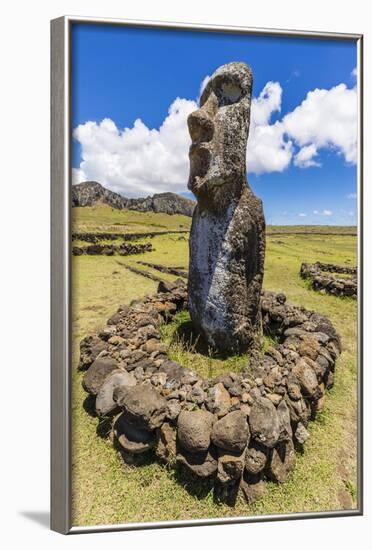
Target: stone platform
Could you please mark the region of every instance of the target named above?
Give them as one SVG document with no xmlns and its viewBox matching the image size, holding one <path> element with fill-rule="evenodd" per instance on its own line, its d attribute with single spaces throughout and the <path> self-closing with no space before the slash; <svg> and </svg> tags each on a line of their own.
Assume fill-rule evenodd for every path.
<svg viewBox="0 0 372 550">
<path fill-rule="evenodd" d="M 240 488 L 249 503 L 261 497 L 268 479 L 281 483 L 286 481 L 295 467 L 296 457 L 295 448 L 302 446 L 309 436 L 307 426 L 323 406 L 326 389 L 332 387 L 336 360 L 341 351 L 340 338 L 327 317 L 288 303 L 284 294 L 262 292 L 261 305 L 264 332 L 279 342 L 262 353 L 253 351 L 241 373 L 228 372 L 213 379 L 204 379 L 196 372 L 188 370 L 168 357 L 166 345 L 161 342 L 160 326 L 171 321 L 177 312 L 187 308 L 187 288 L 180 278 L 175 283 L 161 282 L 156 294 L 120 307 L 101 331 L 82 340 L 79 369 L 84 370 L 83 385 L 93 401 L 97 417 L 110 423 L 113 442 L 127 462 L 134 463 L 139 456 L 153 449 L 157 458 L 172 467 L 181 467 L 201 478 L 213 478 L 216 495 L 233 503 Z"/>
<path fill-rule="evenodd" d="M 317 262 L 313 264 L 305 263 L 301 263 L 300 274 L 302 278 L 310 280 L 312 288 L 319 291 L 337 296 L 344 296 L 357 298 L 357 267 L 342 266 L 327 263 Z M 351 275 L 350 279 L 337 276 L 338 274 L 344 274 Z"/>
</svg>

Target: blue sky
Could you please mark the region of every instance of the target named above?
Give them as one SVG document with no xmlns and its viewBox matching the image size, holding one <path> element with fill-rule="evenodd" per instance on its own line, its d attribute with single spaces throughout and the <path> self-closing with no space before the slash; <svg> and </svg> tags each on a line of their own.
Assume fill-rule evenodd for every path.
<svg viewBox="0 0 372 550">
<path fill-rule="evenodd" d="M 195 109 L 202 81 L 220 65 L 232 61 L 244 61 L 252 67 L 254 77 L 253 96 L 261 99 L 252 106 L 251 132 L 247 158 L 248 180 L 255 193 L 263 199 L 267 223 L 276 224 L 314 223 L 325 224 L 353 224 L 356 220 L 356 192 L 355 137 L 355 94 L 357 54 L 355 43 L 343 41 L 238 35 L 175 30 L 147 29 L 85 24 L 74 24 L 72 38 L 72 120 L 74 131 L 73 158 L 76 180 L 93 179 L 127 196 L 143 195 L 168 190 L 187 194 L 187 167 L 188 136 L 185 122 L 187 114 Z M 261 132 L 270 137 L 263 152 Z"/>
</svg>

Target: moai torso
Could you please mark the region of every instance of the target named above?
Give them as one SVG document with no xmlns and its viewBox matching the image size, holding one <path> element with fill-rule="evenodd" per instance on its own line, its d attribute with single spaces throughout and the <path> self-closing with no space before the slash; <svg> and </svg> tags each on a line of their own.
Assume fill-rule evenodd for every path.
<svg viewBox="0 0 372 550">
<path fill-rule="evenodd" d="M 222 352 L 237 352 L 259 344 L 259 336 L 261 331 L 260 298 L 263 275 L 265 244 L 265 224 L 261 201 L 257 199 L 248 186 L 246 178 L 246 147 L 248 135 L 252 79 L 250 68 L 242 63 L 231 63 L 221 67 L 213 74 L 202 95 L 199 110 L 190 115 L 188 121 L 192 144 L 190 150 L 190 172 L 189 187 L 197 197 L 198 203 L 194 212 L 190 237 L 189 308 L 193 323 L 213 348 Z"/>
</svg>

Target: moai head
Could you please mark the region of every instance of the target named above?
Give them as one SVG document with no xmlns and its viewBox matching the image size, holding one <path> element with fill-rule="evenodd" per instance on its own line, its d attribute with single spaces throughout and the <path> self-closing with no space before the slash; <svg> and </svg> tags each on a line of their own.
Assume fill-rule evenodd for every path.
<svg viewBox="0 0 372 550">
<path fill-rule="evenodd" d="M 190 162 L 190 173 L 188 187 L 196 196 L 200 205 L 213 210 L 224 210 L 234 199 L 238 199 L 247 183 L 246 178 L 246 151 L 249 128 L 252 81 L 252 71 L 245 63 L 237 62 L 232 62 L 218 68 L 207 83 L 200 99 L 200 108 L 189 115 L 188 120 L 189 131 L 192 141 L 189 154 Z"/>
</svg>

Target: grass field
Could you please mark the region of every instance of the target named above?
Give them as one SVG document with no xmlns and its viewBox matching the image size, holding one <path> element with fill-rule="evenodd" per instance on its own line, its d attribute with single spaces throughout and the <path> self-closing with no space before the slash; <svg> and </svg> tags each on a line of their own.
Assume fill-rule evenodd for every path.
<svg viewBox="0 0 372 550">
<path fill-rule="evenodd" d="M 194 480 L 176 471 L 167 469 L 152 458 L 139 467 L 123 465 L 109 441 L 96 435 L 97 419 L 88 415 L 82 406 L 86 395 L 81 386 L 82 374 L 76 371 L 80 338 L 103 326 L 118 305 L 156 290 L 157 283 L 127 270 L 123 264 L 135 266 L 170 280 L 174 277 L 137 264 L 140 260 L 171 266 L 188 266 L 188 243 L 186 238 L 177 234 L 155 236 L 151 241 L 155 250 L 145 254 L 125 257 L 87 256 L 73 258 L 73 524 L 78 525 L 105 524 L 268 514 L 349 509 L 357 506 L 356 455 L 357 376 L 356 355 L 357 306 L 355 300 L 320 294 L 311 290 L 307 282 L 298 277 L 301 261 L 311 262 L 320 261 L 349 265 L 356 265 L 356 245 L 355 228 L 329 229 L 336 234 L 324 236 L 324 228 L 314 228 L 306 235 L 301 231 L 287 227 L 277 229 L 276 234 L 267 236 L 264 288 L 284 292 L 291 302 L 327 314 L 342 336 L 343 351 L 337 363 L 335 385 L 327 396 L 325 409 L 310 426 L 311 436 L 302 455 L 298 455 L 296 468 L 290 480 L 282 485 L 269 484 L 265 498 L 250 507 L 241 498 L 234 508 L 214 502 L 211 483 Z M 154 231 L 155 226 L 176 231 L 190 226 L 190 219 L 179 216 L 112 211 L 106 207 L 100 211 L 94 208 L 74 209 L 74 230 L 120 232 Z M 176 348 L 170 351 L 186 362 L 190 360 L 196 369 L 198 361 Z M 200 365 L 206 375 L 225 365 L 213 363 Z M 227 368 L 231 370 L 239 364 L 239 358 L 232 358 Z"/>
</svg>

